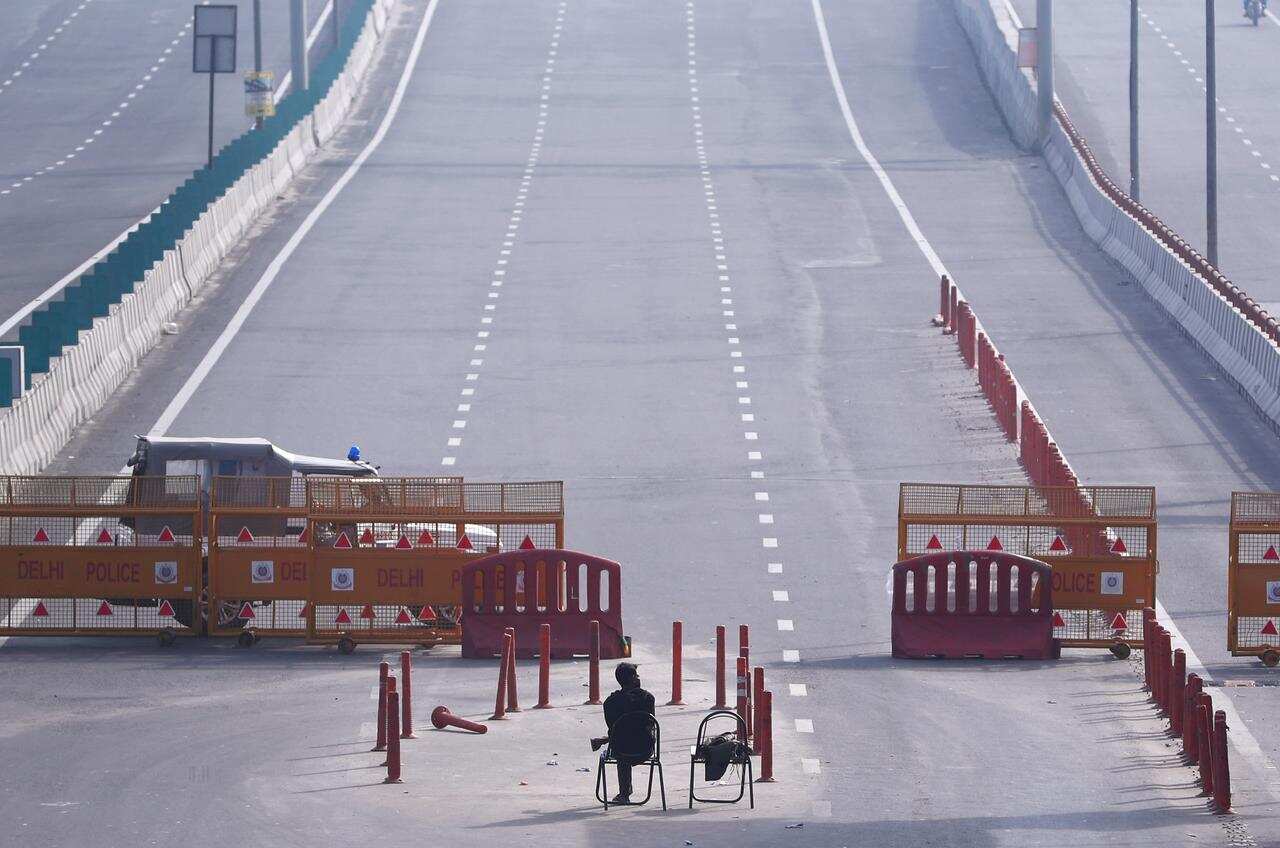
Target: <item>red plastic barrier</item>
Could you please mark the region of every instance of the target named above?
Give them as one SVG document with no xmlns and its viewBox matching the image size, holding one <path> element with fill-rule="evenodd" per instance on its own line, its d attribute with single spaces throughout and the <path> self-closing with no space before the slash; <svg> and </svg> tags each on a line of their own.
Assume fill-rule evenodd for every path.
<svg viewBox="0 0 1280 848">
<path fill-rule="evenodd" d="M 511 639 L 510 634 L 503 634 L 504 643 L 499 665 L 499 672 L 494 712 L 490 720 L 501 720 L 505 718 L 507 699 L 507 687 L 510 661 L 509 656 L 511 649 Z"/>
<path fill-rule="evenodd" d="M 950 313 L 950 295 L 952 286 L 947 275 L 943 274 L 940 278 L 940 309 L 939 313 L 942 326 L 949 329 L 951 320 Z"/>
<path fill-rule="evenodd" d="M 760 724 L 758 734 L 760 759 L 760 776 L 756 782 L 773 782 L 772 707 L 772 693 L 765 689 L 761 694 Z"/>
<path fill-rule="evenodd" d="M 1153 691 L 1154 684 L 1153 677 L 1153 643 L 1154 629 L 1156 625 L 1156 614 L 1153 608 L 1148 607 L 1143 609 L 1143 628 L 1142 632 L 1143 644 L 1144 678 L 1144 685 L 1148 692 Z"/>
<path fill-rule="evenodd" d="M 387 742 L 386 734 L 387 724 L 386 718 L 387 702 L 387 682 L 389 675 L 389 663 L 384 661 L 379 664 L 379 694 L 377 712 L 377 734 L 375 746 L 372 750 L 378 752 L 386 750 Z"/>
<path fill-rule="evenodd" d="M 1192 673 L 1188 675 L 1187 683 L 1183 695 L 1183 734 L 1182 739 L 1184 754 L 1189 762 L 1198 762 L 1198 740 L 1196 714 L 1196 708 L 1199 703 L 1199 697 L 1202 692 L 1202 679 L 1196 674 Z"/>
<path fill-rule="evenodd" d="M 761 743 L 763 715 L 762 693 L 764 692 L 764 669 L 760 667 L 754 667 L 752 677 L 751 711 L 752 715 L 751 725 L 755 731 L 753 737 L 753 752 L 757 754 L 761 753 Z"/>
<path fill-rule="evenodd" d="M 589 623 L 589 644 L 588 651 L 589 673 L 589 698 L 586 705 L 601 705 L 599 664 L 601 655 L 600 648 L 600 623 L 592 619 Z"/>
<path fill-rule="evenodd" d="M 503 630 L 514 627 L 520 658 L 533 658 L 539 627 L 545 623 L 552 624 L 552 658 L 569 658 L 589 654 L 589 621 L 600 621 L 601 635 L 600 654 L 603 659 L 618 659 L 627 655 L 622 623 L 621 565 L 609 560 L 564 549 L 534 549 L 512 551 L 486 557 L 467 566 L 462 570 L 463 607 L 464 611 L 462 655 L 469 658 L 492 657 L 501 651 Z M 602 604 L 602 585 L 607 583 L 606 598 Z"/>
<path fill-rule="evenodd" d="M 387 756 L 385 764 L 387 768 L 387 775 L 383 783 L 401 783 L 400 732 L 400 724 L 399 720 L 400 708 L 399 694 L 396 690 L 396 680 L 393 676 L 387 679 L 387 709 L 386 713 L 387 723 Z"/>
<path fill-rule="evenodd" d="M 1213 737 L 1212 733 L 1213 711 L 1211 695 L 1202 692 L 1198 697 L 1199 702 L 1197 710 L 1198 765 L 1203 794 L 1211 796 L 1214 788 L 1212 771 L 1213 753 Z"/>
<path fill-rule="evenodd" d="M 726 691 L 726 672 L 725 668 L 726 654 L 726 628 L 722 625 L 716 625 L 716 709 L 723 709 L 727 708 Z"/>
<path fill-rule="evenodd" d="M 1170 706 L 1170 714 L 1171 722 L 1170 731 L 1172 735 L 1180 737 L 1182 728 L 1183 714 L 1182 702 L 1186 683 L 1186 656 L 1184 650 L 1180 648 L 1174 652 L 1173 668 L 1168 695 Z"/>
<path fill-rule="evenodd" d="M 958 288 L 953 285 L 950 288 L 950 294 L 949 298 L 950 304 L 949 314 L 950 322 L 946 330 L 947 333 L 953 334 L 957 331 L 958 309 Z"/>
<path fill-rule="evenodd" d="M 673 621 L 672 628 L 672 696 L 666 705 L 683 705 L 682 696 L 682 621 Z"/>
<path fill-rule="evenodd" d="M 958 305 L 957 326 L 957 340 L 962 358 L 968 368 L 976 367 L 976 322 L 970 306 L 967 301 L 960 301 Z"/>
<path fill-rule="evenodd" d="M 534 709 L 546 709 L 551 707 L 549 691 L 550 685 L 550 650 L 551 640 L 550 625 L 545 623 L 539 627 L 539 656 L 540 660 L 539 667 L 539 700 Z"/>
<path fill-rule="evenodd" d="M 506 651 L 507 674 L 507 704 L 506 711 L 511 712 L 520 712 L 517 687 L 516 660 L 517 642 L 515 628 L 509 627 L 504 630 L 504 635 L 510 635 L 510 648 Z"/>
<path fill-rule="evenodd" d="M 983 551 L 954 551 L 925 555 L 893 565 L 892 656 L 917 658 L 982 656 L 987 657 L 1057 658 L 1059 651 L 1052 634 L 1053 603 L 1050 565 L 1006 552 Z M 1033 610 L 1029 604 L 1034 592 L 1038 591 L 1041 607 Z M 954 564 L 956 576 L 953 587 L 949 585 L 949 573 Z M 993 571 L 996 582 L 996 598 L 991 598 Z M 911 583 L 912 597 L 908 605 L 908 579 Z M 1012 587 L 1015 570 L 1018 576 L 1016 589 Z M 932 609 L 928 601 L 931 587 L 933 594 Z"/>
<path fill-rule="evenodd" d="M 736 674 L 737 684 L 737 692 L 736 711 L 743 720 L 744 724 L 748 729 L 748 738 L 750 738 L 749 695 L 749 676 L 747 659 L 740 656 L 737 660 Z"/>
<path fill-rule="evenodd" d="M 401 652 L 401 730 L 401 738 L 407 739 L 414 738 L 412 714 L 412 675 L 411 652 L 406 650 Z"/>
<path fill-rule="evenodd" d="M 1213 726 L 1213 754 L 1212 775 L 1214 804 L 1220 812 L 1229 812 L 1231 805 L 1231 790 L 1227 738 L 1226 713 L 1220 710 L 1215 712 Z"/>
</svg>

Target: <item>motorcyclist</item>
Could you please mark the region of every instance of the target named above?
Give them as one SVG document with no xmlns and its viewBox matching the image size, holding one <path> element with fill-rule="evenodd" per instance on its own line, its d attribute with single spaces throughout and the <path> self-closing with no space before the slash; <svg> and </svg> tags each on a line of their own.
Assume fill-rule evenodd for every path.
<svg viewBox="0 0 1280 848">
<path fill-rule="evenodd" d="M 1249 12 L 1249 5 L 1252 0 L 1242 0 L 1243 14 L 1246 18 L 1250 17 Z M 1264 15 L 1267 11 L 1268 7 L 1268 0 L 1260 0 L 1261 10 Z"/>
</svg>

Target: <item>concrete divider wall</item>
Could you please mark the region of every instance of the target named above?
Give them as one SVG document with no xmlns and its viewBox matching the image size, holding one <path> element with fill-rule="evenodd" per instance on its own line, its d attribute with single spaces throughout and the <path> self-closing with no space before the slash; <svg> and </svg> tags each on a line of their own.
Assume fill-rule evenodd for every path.
<svg viewBox="0 0 1280 848">
<path fill-rule="evenodd" d="M 1131 274 L 1150 298 L 1178 324 L 1186 336 L 1212 360 L 1274 428 L 1280 431 L 1280 348 L 1276 322 L 1234 286 L 1153 215 L 1127 198 L 1104 176 L 1061 107 L 1044 143 L 1038 137 L 1034 77 L 1016 66 L 1016 30 L 1002 0 L 953 0 L 956 15 L 972 44 L 984 78 L 1016 143 L 1027 149 L 1038 148 L 1063 189 L 1085 232 L 1110 256 Z"/>
<path fill-rule="evenodd" d="M 396 0 L 374 0 L 353 46 L 328 93 L 288 133 L 269 154 L 243 172 L 142 275 L 139 281 L 87 329 L 79 332 L 75 343 L 61 348 L 60 356 L 50 360 L 47 373 L 33 375 L 30 388 L 9 410 L 0 410 L 0 474 L 36 474 L 69 441 L 76 427 L 98 410 L 160 339 L 163 324 L 172 320 L 197 294 L 258 215 L 301 170 L 316 151 L 337 132 L 351 105 L 360 83 L 373 60 L 377 42 L 388 26 L 388 12 Z"/>
</svg>

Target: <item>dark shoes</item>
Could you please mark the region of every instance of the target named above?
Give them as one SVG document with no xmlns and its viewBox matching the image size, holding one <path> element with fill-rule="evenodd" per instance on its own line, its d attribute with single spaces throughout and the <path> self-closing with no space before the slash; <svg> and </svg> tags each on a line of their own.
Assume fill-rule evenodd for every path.
<svg viewBox="0 0 1280 848">
<path fill-rule="evenodd" d="M 617 794 L 609 803 L 613 805 L 631 805 L 631 795 L 627 795 Z"/>
</svg>

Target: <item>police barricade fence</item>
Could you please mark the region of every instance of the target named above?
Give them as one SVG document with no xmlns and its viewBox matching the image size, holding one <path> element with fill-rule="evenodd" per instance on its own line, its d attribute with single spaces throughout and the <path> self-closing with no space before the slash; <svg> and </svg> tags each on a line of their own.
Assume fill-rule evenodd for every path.
<svg viewBox="0 0 1280 848">
<path fill-rule="evenodd" d="M 1280 493 L 1264 492 L 1237 492 L 1232 495 L 1229 534 L 1227 647 L 1233 656 L 1259 656 L 1269 667 L 1280 663 L 1280 505 Z"/>
<path fill-rule="evenodd" d="M 0 418 L 0 473 L 32 473 L 49 462 L 69 439 L 74 428 L 99 409 L 158 340 L 162 325 L 172 320 L 212 274 L 270 197 L 283 187 L 283 182 L 269 180 L 270 156 L 248 167 L 226 193 L 211 203 L 155 265 L 103 316 L 94 318 L 89 329 L 78 334 L 77 342 L 56 352 L 44 377 L 33 377 L 31 386 Z M 296 175 L 317 147 L 313 118 L 305 115 L 275 149 L 285 148 L 290 173 Z M 369 66 L 373 43 L 364 36 L 358 69 L 362 75 Z M 351 104 L 350 98 L 333 100 L 333 120 L 339 121 Z M 365 19 L 364 33 L 372 33 L 372 6 Z M 273 184 L 269 193 L 261 183 L 265 181 Z"/>
<path fill-rule="evenodd" d="M 504 634 L 509 627 L 515 631 L 517 657 L 525 658 L 537 657 L 540 626 L 550 625 L 550 658 L 568 658 L 591 654 L 591 622 L 599 622 L 600 658 L 613 659 L 630 655 L 629 643 L 622 629 L 621 567 L 617 562 L 561 548 L 534 549 L 501 552 L 465 566 L 462 576 L 462 604 L 467 623 L 463 630 L 462 656 L 484 659 L 501 654 Z"/>
<path fill-rule="evenodd" d="M 308 478 L 306 487 L 308 539 L 312 565 L 308 613 L 308 641 L 350 650 L 356 642 L 405 643 L 459 643 L 462 637 L 463 568 L 473 560 L 506 550 L 563 547 L 563 485 L 556 481 L 500 484 L 473 483 L 447 478 Z"/>
<path fill-rule="evenodd" d="M 193 476 L 148 479 L 9 477 L 0 480 L 0 635 L 158 635 L 164 643 L 178 636 L 198 633 L 198 600 L 201 578 L 201 519 L 198 478 Z"/>
<path fill-rule="evenodd" d="M 900 486 L 898 560 L 950 550 L 981 550 L 1012 553 L 1051 563 L 1054 595 L 1054 636 L 1065 646 L 1110 648 L 1119 655 L 1142 643 L 1141 608 L 1154 603 L 1157 570 L 1155 494 L 1153 488 L 1136 486 L 1081 486 L 1074 482 L 1065 486 L 1005 486 L 905 483 Z"/>
</svg>

